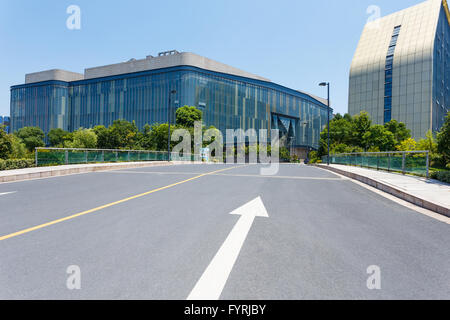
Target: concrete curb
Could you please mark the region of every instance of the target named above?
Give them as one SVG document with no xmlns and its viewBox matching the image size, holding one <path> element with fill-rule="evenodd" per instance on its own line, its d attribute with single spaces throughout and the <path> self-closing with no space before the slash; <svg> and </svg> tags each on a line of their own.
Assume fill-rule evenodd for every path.
<svg viewBox="0 0 450 320">
<path fill-rule="evenodd" d="M 159 166 L 165 166 L 177 164 L 182 164 L 182 162 L 179 163 L 163 161 L 157 161 L 153 162 L 143 162 L 123 163 L 119 164 L 115 163 L 107 164 L 88 165 L 68 168 L 64 165 L 56 168 L 42 167 L 42 171 L 34 172 L 22 173 L 10 175 L 4 175 L 2 176 L 0 171 L 0 183 L 8 182 L 21 181 L 33 179 L 45 178 L 68 175 L 85 173 L 92 172 L 116 170 L 125 169 L 146 167 Z"/>
<path fill-rule="evenodd" d="M 387 193 L 423 208 L 427 209 L 445 216 L 450 217 L 450 209 L 446 207 L 439 205 L 412 195 L 400 190 L 386 184 L 370 178 L 351 172 L 346 171 L 331 167 L 315 164 L 316 167 L 331 171 L 361 182 L 376 188 Z"/>
</svg>

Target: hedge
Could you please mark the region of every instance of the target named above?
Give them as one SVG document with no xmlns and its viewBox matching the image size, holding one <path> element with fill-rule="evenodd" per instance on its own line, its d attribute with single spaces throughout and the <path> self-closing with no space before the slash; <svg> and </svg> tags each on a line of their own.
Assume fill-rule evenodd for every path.
<svg viewBox="0 0 450 320">
<path fill-rule="evenodd" d="M 0 171 L 5 170 L 19 169 L 26 168 L 35 167 L 35 161 L 31 159 L 10 159 L 4 160 L 0 159 Z"/>
<path fill-rule="evenodd" d="M 443 182 L 450 183 L 450 171 L 435 171 L 431 173 L 431 178 L 434 179 L 438 180 Z"/>
</svg>

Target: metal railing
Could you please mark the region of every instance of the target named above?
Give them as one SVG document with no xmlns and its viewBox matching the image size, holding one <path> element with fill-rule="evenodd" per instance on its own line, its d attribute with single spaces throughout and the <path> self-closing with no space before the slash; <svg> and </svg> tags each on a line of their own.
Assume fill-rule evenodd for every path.
<svg viewBox="0 0 450 320">
<path fill-rule="evenodd" d="M 112 162 L 157 161 L 169 161 L 168 152 L 159 151 L 137 150 L 102 149 L 89 149 L 67 148 L 44 148 L 40 147 L 35 149 L 35 158 L 36 166 L 62 165 L 75 164 Z M 181 155 L 177 153 L 171 153 L 170 160 L 195 161 L 199 157 L 192 154 L 187 154 Z"/>
<path fill-rule="evenodd" d="M 347 153 L 330 155 L 330 164 L 337 164 L 357 166 L 392 172 L 400 172 L 405 175 L 406 173 L 429 177 L 429 151 L 395 151 L 391 152 L 374 152 L 352 153 Z M 327 160 L 327 156 L 323 156 L 323 160 L 324 164 Z"/>
</svg>

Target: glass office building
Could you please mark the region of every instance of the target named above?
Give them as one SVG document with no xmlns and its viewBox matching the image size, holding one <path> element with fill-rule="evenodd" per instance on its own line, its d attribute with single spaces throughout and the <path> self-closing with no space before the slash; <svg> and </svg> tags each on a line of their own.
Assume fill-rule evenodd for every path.
<svg viewBox="0 0 450 320">
<path fill-rule="evenodd" d="M 203 111 L 203 121 L 206 126 L 215 126 L 225 134 L 225 129 L 279 129 L 282 137 L 282 142 L 288 147 L 300 149 L 318 148 L 320 131 L 326 126 L 328 108 L 325 101 L 317 97 L 273 83 L 266 79 L 191 53 L 180 53 L 173 51 L 161 53 L 156 57 L 149 56 L 145 59 L 88 69 L 82 74 L 69 73 L 61 70 L 52 70 L 27 75 L 25 84 L 11 87 L 11 110 L 12 130 L 15 131 L 25 126 L 39 126 L 46 133 L 53 128 L 61 128 L 72 132 L 80 127 L 89 128 L 99 125 L 109 126 L 117 119 L 125 119 L 134 122 L 141 129 L 145 124 L 167 123 L 169 113 L 173 124 L 176 108 L 187 105 L 194 106 Z M 177 92 L 172 97 L 172 105 L 168 114 L 169 93 L 172 89 Z"/>
<path fill-rule="evenodd" d="M 417 5 L 370 22 L 365 26 L 353 59 L 350 74 L 349 99 L 349 113 L 353 115 L 366 110 L 371 116 L 375 123 L 383 124 L 393 119 L 404 122 L 411 131 L 414 138 L 418 139 L 423 138 L 428 130 L 435 132 L 439 131 L 443 124 L 446 115 L 450 110 L 450 13 L 447 0 L 428 0 Z"/>
</svg>

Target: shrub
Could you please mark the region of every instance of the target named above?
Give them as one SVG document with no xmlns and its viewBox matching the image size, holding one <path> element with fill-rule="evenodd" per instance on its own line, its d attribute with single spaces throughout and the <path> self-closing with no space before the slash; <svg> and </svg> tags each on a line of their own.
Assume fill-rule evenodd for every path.
<svg viewBox="0 0 450 320">
<path fill-rule="evenodd" d="M 450 183 L 450 171 L 435 171 L 431 173 L 431 178 L 434 179 L 438 180 L 443 182 Z"/>
<path fill-rule="evenodd" d="M 0 159 L 0 171 L 5 170 L 19 169 L 26 168 L 34 167 L 35 165 L 35 161 L 30 159 L 12 159 L 4 160 Z"/>
</svg>

